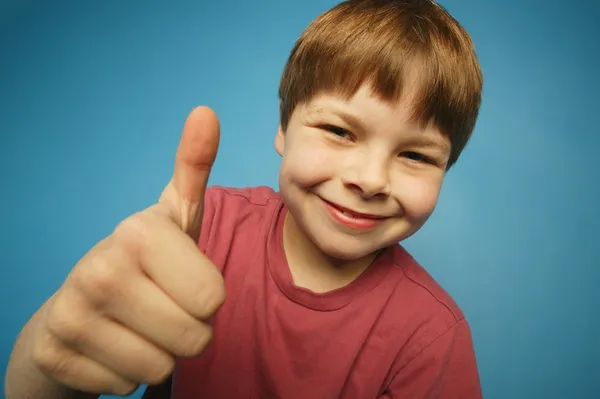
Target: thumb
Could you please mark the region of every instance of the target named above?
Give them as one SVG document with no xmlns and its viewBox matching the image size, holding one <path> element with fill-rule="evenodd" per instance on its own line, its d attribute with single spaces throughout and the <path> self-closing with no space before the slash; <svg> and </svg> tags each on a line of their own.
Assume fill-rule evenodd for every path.
<svg viewBox="0 0 600 399">
<path fill-rule="evenodd" d="M 216 114 L 211 108 L 200 106 L 191 111 L 185 123 L 176 155 L 173 177 L 161 196 L 160 202 L 167 202 L 170 206 L 176 220 L 182 229 L 195 240 L 199 238 L 203 212 L 204 198 L 211 168 L 215 161 L 219 144 L 220 134 L 220 125 Z"/>
</svg>

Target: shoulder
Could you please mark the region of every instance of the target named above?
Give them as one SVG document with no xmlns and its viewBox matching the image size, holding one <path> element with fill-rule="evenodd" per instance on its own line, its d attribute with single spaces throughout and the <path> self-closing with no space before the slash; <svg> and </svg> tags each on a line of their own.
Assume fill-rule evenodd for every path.
<svg viewBox="0 0 600 399">
<path fill-rule="evenodd" d="M 236 237 L 247 236 L 246 232 L 248 231 L 255 235 L 263 228 L 267 228 L 276 212 L 282 204 L 281 196 L 271 188 L 266 186 L 235 188 L 216 185 L 207 188 L 204 201 L 204 207 L 202 225 L 199 246 L 205 252 L 212 252 L 218 249 L 224 250 L 233 244 Z"/>
<path fill-rule="evenodd" d="M 220 186 L 212 186 L 206 190 L 204 216 L 205 222 L 218 220 L 219 223 L 224 223 L 243 220 L 250 216 L 262 217 L 272 209 L 281 203 L 281 196 L 271 188 L 266 186 L 236 188 Z"/>
<path fill-rule="evenodd" d="M 396 250 L 396 272 L 402 275 L 394 294 L 395 320 L 397 324 L 394 336 L 396 343 L 393 363 L 385 384 L 387 397 L 425 397 L 431 395 L 441 398 L 481 398 L 481 387 L 470 327 L 461 309 L 450 295 L 419 263 L 402 248 Z M 403 312 L 402 308 L 408 309 L 408 316 L 404 317 L 404 327 L 398 319 Z"/>
<path fill-rule="evenodd" d="M 390 299 L 392 303 L 388 316 L 393 320 L 396 339 L 398 344 L 399 362 L 405 364 L 415 357 L 434 342 L 444 336 L 452 335 L 457 330 L 468 329 L 468 325 L 462 310 L 452 297 L 402 246 L 398 245 L 394 250 L 395 273 L 400 276 Z"/>
<path fill-rule="evenodd" d="M 404 290 L 408 287 L 410 291 L 419 304 L 424 305 L 426 309 L 435 314 L 447 324 L 454 324 L 464 319 L 464 313 L 454 299 L 445 288 L 441 286 L 423 266 L 407 251 L 401 245 L 397 246 L 394 258 L 397 266 L 402 271 Z"/>
<path fill-rule="evenodd" d="M 264 206 L 269 205 L 270 202 L 277 202 L 281 200 L 281 196 L 270 187 L 264 186 L 251 187 L 235 188 L 216 185 L 207 188 L 205 200 L 212 201 L 214 205 L 227 206 L 235 205 L 246 206 Z"/>
</svg>

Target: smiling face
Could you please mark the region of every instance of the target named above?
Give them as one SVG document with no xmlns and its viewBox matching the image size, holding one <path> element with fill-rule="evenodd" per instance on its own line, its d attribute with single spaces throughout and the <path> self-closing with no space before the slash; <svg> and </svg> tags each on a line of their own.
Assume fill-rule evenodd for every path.
<svg viewBox="0 0 600 399">
<path fill-rule="evenodd" d="M 415 233 L 431 215 L 437 202 L 450 152 L 450 142 L 432 125 L 424 127 L 410 121 L 410 106 L 402 102 L 394 103 L 384 102 L 372 94 L 367 86 L 363 86 L 348 102 L 334 95 L 319 95 L 308 102 L 297 106 L 292 114 L 285 132 L 279 129 L 275 143 L 277 151 L 283 158 L 280 172 L 279 187 L 295 226 L 294 234 L 302 234 L 323 253 L 336 259 L 357 260 L 364 258 L 385 247 L 405 239 Z"/>
</svg>

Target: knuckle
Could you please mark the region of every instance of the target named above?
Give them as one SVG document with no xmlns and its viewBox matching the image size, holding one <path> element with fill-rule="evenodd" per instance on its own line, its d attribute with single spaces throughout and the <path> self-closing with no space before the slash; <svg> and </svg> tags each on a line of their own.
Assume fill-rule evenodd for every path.
<svg viewBox="0 0 600 399">
<path fill-rule="evenodd" d="M 32 351 L 32 355 L 33 363 L 45 371 L 48 367 L 49 364 L 53 363 L 56 355 L 56 349 L 52 346 L 46 343 L 42 344 L 35 342 Z"/>
<path fill-rule="evenodd" d="M 51 376 L 55 379 L 62 381 L 66 379 L 71 375 L 73 370 L 72 361 L 72 357 L 60 352 L 60 350 L 53 345 L 44 344 L 46 345 L 36 345 L 33 350 L 33 359 L 34 363 L 43 373 Z"/>
<path fill-rule="evenodd" d="M 83 291 L 84 295 L 97 305 L 107 305 L 119 295 L 120 288 L 123 283 L 123 277 L 119 271 L 119 265 L 109 262 L 105 257 L 98 257 L 90 260 L 84 267 L 79 269 L 75 280 L 78 287 Z"/>
<path fill-rule="evenodd" d="M 132 382 L 124 381 L 126 382 L 121 382 L 116 386 L 112 389 L 114 395 L 125 397 L 132 395 L 138 388 L 140 386 L 137 384 Z"/>
<path fill-rule="evenodd" d="M 168 379 L 173 372 L 175 365 L 175 361 L 172 357 L 164 356 L 166 358 L 150 362 L 149 363 L 150 368 L 147 372 L 144 383 L 152 385 L 157 385 L 163 382 Z"/>
<path fill-rule="evenodd" d="M 179 347 L 177 355 L 185 357 L 192 357 L 201 354 L 212 339 L 212 329 L 207 325 L 199 322 L 198 324 L 192 327 L 186 327 L 181 329 L 177 342 Z"/>
<path fill-rule="evenodd" d="M 211 317 L 223 304 L 226 298 L 225 288 L 223 279 L 220 275 L 209 282 L 202 282 L 197 284 L 195 288 L 196 292 L 193 298 L 197 298 L 197 305 L 193 315 L 194 316 L 201 319 L 205 319 Z"/>
<path fill-rule="evenodd" d="M 88 331 L 86 331 L 85 324 L 82 319 L 78 319 L 74 314 L 63 307 L 54 307 L 49 313 L 47 321 L 47 327 L 49 332 L 61 341 L 77 347 L 83 346 L 88 339 Z"/>
<path fill-rule="evenodd" d="M 150 216 L 141 211 L 126 218 L 118 224 L 113 233 L 113 235 L 120 241 L 128 244 L 129 245 L 140 245 L 147 241 L 149 232 L 151 229 L 152 222 Z"/>
</svg>

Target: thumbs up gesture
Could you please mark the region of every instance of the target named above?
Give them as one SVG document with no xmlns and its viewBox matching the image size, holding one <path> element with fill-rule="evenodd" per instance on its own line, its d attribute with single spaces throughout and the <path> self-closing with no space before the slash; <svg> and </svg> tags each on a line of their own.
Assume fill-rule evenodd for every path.
<svg viewBox="0 0 600 399">
<path fill-rule="evenodd" d="M 173 177 L 164 190 L 157 203 L 121 222 L 112 234 L 93 247 L 76 265 L 62 286 L 46 304 L 36 328 L 31 352 L 33 362 L 47 377 L 68 387 L 90 393 L 126 395 L 136 389 L 139 384 L 157 384 L 168 378 L 173 369 L 175 357 L 199 356 L 211 338 L 211 328 L 207 321 L 223 302 L 225 297 L 223 279 L 218 270 L 197 247 L 203 213 L 204 197 L 210 170 L 215 160 L 219 143 L 219 122 L 213 111 L 200 106 L 191 112 L 185 124 L 177 152 Z"/>
</svg>

